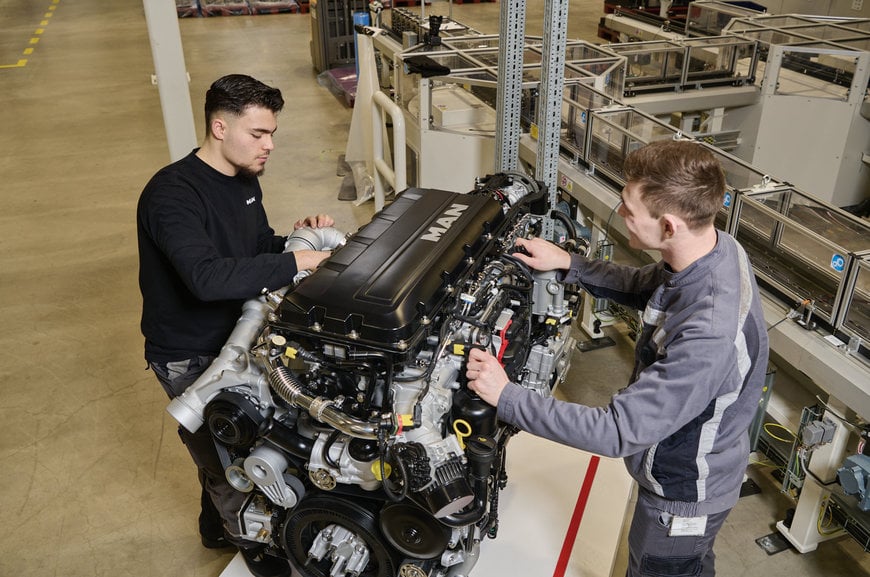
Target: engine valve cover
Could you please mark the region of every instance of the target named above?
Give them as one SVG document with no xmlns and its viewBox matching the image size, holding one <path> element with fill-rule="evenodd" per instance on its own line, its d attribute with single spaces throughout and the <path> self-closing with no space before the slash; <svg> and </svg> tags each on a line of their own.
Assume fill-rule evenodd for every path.
<svg viewBox="0 0 870 577">
<path fill-rule="evenodd" d="M 488 195 L 455 193 L 437 190 L 408 189 L 357 233 L 319 269 L 286 296 L 279 309 L 279 327 L 324 338 L 334 336 L 337 341 L 345 342 L 349 338 L 377 349 L 400 352 L 414 346 L 423 335 L 427 320 L 441 305 L 453 287 L 473 269 L 477 260 L 488 250 L 505 220 L 501 205 Z"/>
</svg>

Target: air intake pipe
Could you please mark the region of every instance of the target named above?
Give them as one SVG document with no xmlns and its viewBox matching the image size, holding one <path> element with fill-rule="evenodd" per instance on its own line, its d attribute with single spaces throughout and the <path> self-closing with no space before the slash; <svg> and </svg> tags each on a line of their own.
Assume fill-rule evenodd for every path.
<svg viewBox="0 0 870 577">
<path fill-rule="evenodd" d="M 268 387 L 268 379 L 255 363 L 251 363 L 249 352 L 264 326 L 269 314 L 288 290 L 288 285 L 266 295 L 246 301 L 242 307 L 242 313 L 219 355 L 197 380 L 167 405 L 167 411 L 186 429 L 191 432 L 198 430 L 204 422 L 204 410 L 209 401 L 222 390 L 234 386 L 245 385 L 256 388 Z M 335 228 L 306 228 L 297 229 L 286 239 L 285 252 L 301 250 L 332 250 L 344 244 L 346 236 Z M 310 274 L 306 271 L 300 271 L 294 282 Z"/>
</svg>

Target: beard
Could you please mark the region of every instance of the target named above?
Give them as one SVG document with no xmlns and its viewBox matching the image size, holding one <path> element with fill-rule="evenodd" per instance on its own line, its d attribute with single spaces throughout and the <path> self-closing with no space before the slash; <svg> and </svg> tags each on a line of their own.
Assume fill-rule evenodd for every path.
<svg viewBox="0 0 870 577">
<path fill-rule="evenodd" d="M 265 166 L 258 169 L 253 169 L 249 167 L 239 167 L 238 174 L 248 178 L 256 178 L 262 176 L 265 172 Z"/>
</svg>

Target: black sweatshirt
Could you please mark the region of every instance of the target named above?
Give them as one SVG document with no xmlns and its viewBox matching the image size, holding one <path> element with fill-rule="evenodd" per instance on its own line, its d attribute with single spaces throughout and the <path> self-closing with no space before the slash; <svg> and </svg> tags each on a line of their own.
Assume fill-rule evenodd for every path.
<svg viewBox="0 0 870 577">
<path fill-rule="evenodd" d="M 241 304 L 246 300 L 258 296 L 263 289 L 273 290 L 289 284 L 298 270 L 293 253 L 282 254 L 285 238 L 275 235 L 269 224 L 262 203 L 262 191 L 256 177 L 229 177 L 212 168 L 196 156 L 194 151 L 186 157 L 160 170 L 145 187 L 138 203 L 137 224 L 140 262 L 139 281 L 143 299 L 141 329 L 145 339 L 145 358 L 153 362 L 177 361 L 200 355 L 216 355 L 227 339 L 241 313 Z"/>
</svg>

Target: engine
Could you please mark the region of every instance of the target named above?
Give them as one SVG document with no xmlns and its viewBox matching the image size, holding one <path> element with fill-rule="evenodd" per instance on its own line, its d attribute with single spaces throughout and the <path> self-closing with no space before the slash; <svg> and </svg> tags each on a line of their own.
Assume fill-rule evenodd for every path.
<svg viewBox="0 0 870 577">
<path fill-rule="evenodd" d="M 266 545 L 268 553 L 288 559 L 304 577 L 439 577 L 468 575 L 477 560 L 482 537 L 495 538 L 498 528 L 498 493 L 506 485 L 505 450 L 515 430 L 498 421 L 496 411 L 467 388 L 464 366 L 470 348 L 484 347 L 499 358 L 512 381 L 548 396 L 566 373 L 574 343 L 568 329 L 579 299 L 551 273 L 534 272 L 510 254 L 516 237 L 540 235 L 544 195 L 537 183 L 520 175 L 500 174 L 484 179 L 467 195 L 437 190 L 408 189 L 333 252 L 321 267 L 284 290 L 247 302 L 235 330 L 216 361 L 185 393 L 171 402 L 168 411 L 188 430 L 208 426 L 224 459 L 227 478 L 235 489 L 250 494 L 239 518 L 244 538 Z M 288 241 L 288 249 L 322 248 L 324 231 L 306 231 Z"/>
</svg>

